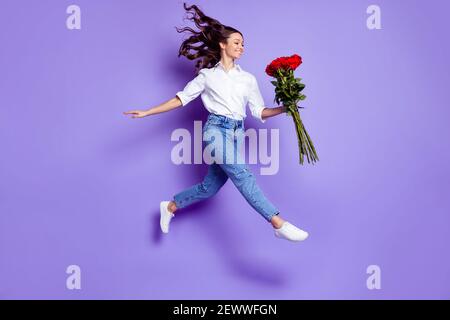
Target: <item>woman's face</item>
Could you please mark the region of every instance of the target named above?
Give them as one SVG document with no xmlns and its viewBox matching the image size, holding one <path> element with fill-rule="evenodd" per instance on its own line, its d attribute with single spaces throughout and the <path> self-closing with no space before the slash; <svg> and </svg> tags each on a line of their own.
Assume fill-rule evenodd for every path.
<svg viewBox="0 0 450 320">
<path fill-rule="evenodd" d="M 224 50 L 226 55 L 233 59 L 237 59 L 240 58 L 244 51 L 244 41 L 241 35 L 242 34 L 235 32 L 237 33 L 232 33 L 228 39 L 227 40 L 227 44 L 220 43 L 221 48 Z"/>
</svg>

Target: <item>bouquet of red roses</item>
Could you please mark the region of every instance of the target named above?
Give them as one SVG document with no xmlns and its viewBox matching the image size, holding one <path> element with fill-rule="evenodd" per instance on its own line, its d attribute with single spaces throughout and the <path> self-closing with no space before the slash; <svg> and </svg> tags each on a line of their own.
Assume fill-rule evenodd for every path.
<svg viewBox="0 0 450 320">
<path fill-rule="evenodd" d="M 317 161 L 318 159 L 313 143 L 306 130 L 301 120 L 298 108 L 304 108 L 298 106 L 299 101 L 303 100 L 307 97 L 301 93 L 305 86 L 301 81 L 303 79 L 294 77 L 294 70 L 302 63 L 302 59 L 299 55 L 295 54 L 290 57 L 281 57 L 274 60 L 266 67 L 266 73 L 270 76 L 276 78 L 276 81 L 270 81 L 275 87 L 275 97 L 274 102 L 280 105 L 280 100 L 286 108 L 287 115 L 291 115 L 293 118 L 297 134 L 300 158 L 300 164 L 303 164 L 305 154 L 309 162 L 308 163 Z"/>
</svg>

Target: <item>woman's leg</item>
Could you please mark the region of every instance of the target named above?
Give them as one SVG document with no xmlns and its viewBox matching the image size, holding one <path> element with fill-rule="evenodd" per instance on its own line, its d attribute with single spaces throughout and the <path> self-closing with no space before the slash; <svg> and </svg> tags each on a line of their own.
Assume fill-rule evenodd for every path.
<svg viewBox="0 0 450 320">
<path fill-rule="evenodd" d="M 266 197 L 258 185 L 253 174 L 246 165 L 240 164 L 227 164 L 225 163 L 220 165 L 222 169 L 232 181 L 239 191 L 244 197 L 249 204 L 269 222 L 276 226 L 280 225 L 283 222 L 281 218 L 277 219 L 273 217 L 278 215 L 279 211 Z M 274 222 L 272 223 L 273 218 Z"/>
<path fill-rule="evenodd" d="M 285 220 L 284 220 L 280 217 L 278 212 L 277 211 L 270 219 L 270 223 L 271 223 L 273 227 L 277 229 L 281 227 Z M 179 208 L 176 203 L 175 201 L 170 201 L 168 208 L 170 212 L 175 213 L 175 211 Z M 179 194 L 177 198 L 181 198 L 182 200 L 183 194 L 188 194 L 188 190 L 196 189 L 197 188 L 202 189 L 205 187 L 199 187 L 199 185 L 195 185 Z M 223 176 L 221 173 L 223 183 L 222 186 L 227 181 L 228 177 L 228 175 L 221 169 L 219 165 L 215 164 L 210 165 L 213 166 L 217 166 L 223 172 Z M 250 200 L 251 201 L 247 200 L 253 208 L 259 212 L 260 212 L 256 207 L 252 205 L 251 195 L 250 197 L 249 195 Z M 211 196 L 216 193 L 219 188 L 220 190 L 220 186 L 215 192 L 210 194 L 209 196 Z M 247 199 L 246 194 L 247 193 L 243 192 L 244 197 Z M 212 168 L 209 169 L 212 171 L 217 170 L 216 168 L 212 169 Z M 202 199 L 206 199 L 204 196 Z M 184 206 L 184 207 L 188 205 L 189 204 L 185 205 Z M 243 190 L 246 188 L 242 188 Z M 204 179 L 207 180 L 209 179 Z"/>
<path fill-rule="evenodd" d="M 173 213 L 178 209 L 186 207 L 194 203 L 199 201 L 204 200 L 216 194 L 222 186 L 227 182 L 228 176 L 223 171 L 220 166 L 215 163 L 208 166 L 208 172 L 201 183 L 192 186 L 175 195 L 173 199 L 168 206 L 169 211 Z"/>
<path fill-rule="evenodd" d="M 231 131 L 229 130 L 222 130 L 224 137 L 224 144 L 220 156 L 222 161 L 219 164 L 221 168 L 234 184 L 250 205 L 265 219 L 275 227 L 279 227 L 285 221 L 278 217 L 279 210 L 268 200 L 259 187 L 253 174 L 245 163 L 241 150 L 244 137 L 244 128 L 242 127 Z"/>
</svg>

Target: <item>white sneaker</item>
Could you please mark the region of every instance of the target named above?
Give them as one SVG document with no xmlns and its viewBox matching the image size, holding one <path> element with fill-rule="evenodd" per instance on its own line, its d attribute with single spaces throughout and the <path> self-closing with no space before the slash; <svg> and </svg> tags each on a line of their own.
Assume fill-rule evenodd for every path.
<svg viewBox="0 0 450 320">
<path fill-rule="evenodd" d="M 171 212 L 168 209 L 168 203 L 169 205 L 170 201 L 162 201 L 160 204 L 160 226 L 163 233 L 168 233 L 169 231 L 169 225 L 171 220 L 175 215 Z"/>
<path fill-rule="evenodd" d="M 280 229 L 275 229 L 275 235 L 279 238 L 286 239 L 292 241 L 301 241 L 305 240 L 308 236 L 309 235 L 307 232 L 300 229 L 290 223 L 286 221 L 285 221 Z"/>
</svg>

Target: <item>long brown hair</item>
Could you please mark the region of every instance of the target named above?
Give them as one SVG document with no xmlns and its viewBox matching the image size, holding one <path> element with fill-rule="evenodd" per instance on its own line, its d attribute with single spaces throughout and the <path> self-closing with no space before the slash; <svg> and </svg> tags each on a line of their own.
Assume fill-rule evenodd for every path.
<svg viewBox="0 0 450 320">
<path fill-rule="evenodd" d="M 221 52 L 219 42 L 226 43 L 231 34 L 237 32 L 243 37 L 242 33 L 234 28 L 224 25 L 217 20 L 207 16 L 195 5 L 190 6 L 186 6 L 186 3 L 183 3 L 184 8 L 188 14 L 193 14 L 188 19 L 193 21 L 200 31 L 196 31 L 189 27 L 179 28 L 175 27 L 178 33 L 188 31 L 192 34 L 190 37 L 183 41 L 179 49 L 178 58 L 182 55 L 191 60 L 200 58 L 196 63 L 196 75 L 203 68 L 212 68 L 221 58 Z M 189 53 L 190 49 L 194 51 L 194 53 Z M 198 43 L 200 45 L 194 45 Z"/>
</svg>

